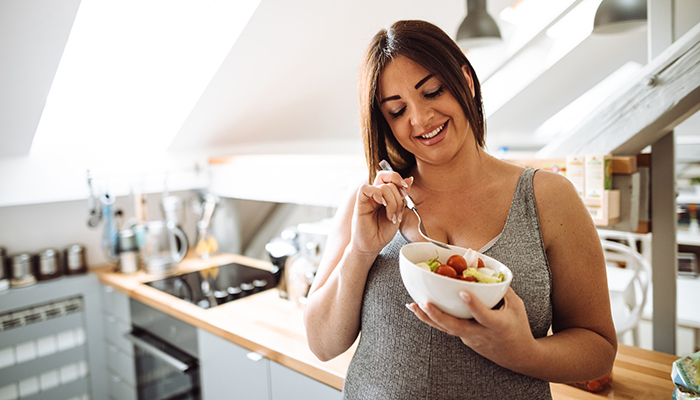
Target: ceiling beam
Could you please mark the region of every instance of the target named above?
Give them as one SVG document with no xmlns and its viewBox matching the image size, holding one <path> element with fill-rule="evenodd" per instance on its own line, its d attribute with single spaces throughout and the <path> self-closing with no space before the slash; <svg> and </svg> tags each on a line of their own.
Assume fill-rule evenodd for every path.
<svg viewBox="0 0 700 400">
<path fill-rule="evenodd" d="M 568 154 L 636 154 L 659 139 L 700 109 L 700 24 L 699 23 L 645 66 L 631 83 L 607 99 L 580 124 L 567 134 L 562 134 L 536 154 L 536 158 L 564 157 Z"/>
</svg>

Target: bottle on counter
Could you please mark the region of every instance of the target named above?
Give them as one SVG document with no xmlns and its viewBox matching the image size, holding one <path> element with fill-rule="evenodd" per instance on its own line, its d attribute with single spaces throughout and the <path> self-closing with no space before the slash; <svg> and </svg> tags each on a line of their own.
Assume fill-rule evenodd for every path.
<svg viewBox="0 0 700 400">
<path fill-rule="evenodd" d="M 118 249 L 118 266 L 120 271 L 124 274 L 132 274 L 137 272 L 140 268 L 139 253 L 136 236 L 132 229 L 124 229 L 119 232 Z"/>
</svg>

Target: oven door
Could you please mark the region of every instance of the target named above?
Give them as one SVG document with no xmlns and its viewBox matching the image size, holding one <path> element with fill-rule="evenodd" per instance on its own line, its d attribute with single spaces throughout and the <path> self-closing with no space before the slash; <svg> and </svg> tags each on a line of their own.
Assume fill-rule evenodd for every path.
<svg viewBox="0 0 700 400">
<path fill-rule="evenodd" d="M 134 326 L 132 332 L 124 335 L 134 346 L 134 356 L 136 372 L 138 399 L 143 400 L 201 400 L 199 376 L 199 365 L 197 359 L 142 329 Z"/>
</svg>

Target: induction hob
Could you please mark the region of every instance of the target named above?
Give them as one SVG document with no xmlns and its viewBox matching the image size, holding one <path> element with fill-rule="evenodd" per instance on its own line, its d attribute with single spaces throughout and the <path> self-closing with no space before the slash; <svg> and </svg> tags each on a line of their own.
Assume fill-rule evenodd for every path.
<svg viewBox="0 0 700 400">
<path fill-rule="evenodd" d="M 279 279 L 278 275 L 265 270 L 236 263 L 232 263 L 148 282 L 147 285 L 205 309 L 248 296 L 275 287 Z"/>
</svg>

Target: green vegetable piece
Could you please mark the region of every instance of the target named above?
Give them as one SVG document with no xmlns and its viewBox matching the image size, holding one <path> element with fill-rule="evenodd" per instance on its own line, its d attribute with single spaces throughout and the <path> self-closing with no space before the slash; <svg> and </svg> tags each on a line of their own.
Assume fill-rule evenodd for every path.
<svg viewBox="0 0 700 400">
<path fill-rule="evenodd" d="M 478 282 L 485 283 L 496 283 L 503 282 L 504 278 L 503 274 L 499 271 L 499 276 L 487 276 L 478 271 L 476 268 L 471 267 L 464 271 L 463 274 L 464 277 L 473 276 Z"/>
<path fill-rule="evenodd" d="M 431 272 L 435 272 L 435 270 L 439 267 L 440 263 L 438 260 L 439 256 L 439 254 L 436 249 L 436 257 L 432 259 L 431 259 L 426 262 L 430 268 Z"/>
</svg>

